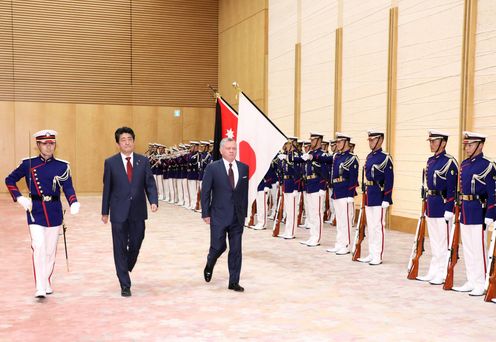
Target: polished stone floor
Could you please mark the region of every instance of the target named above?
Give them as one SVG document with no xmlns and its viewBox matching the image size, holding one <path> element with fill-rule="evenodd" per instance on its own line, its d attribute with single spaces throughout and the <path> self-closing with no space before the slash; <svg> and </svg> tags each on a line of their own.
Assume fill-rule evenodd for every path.
<svg viewBox="0 0 496 342">
<path fill-rule="evenodd" d="M 132 274 L 133 297 L 121 298 L 113 262 L 110 226 L 100 222 L 100 196 L 80 195 L 82 207 L 79 215 L 66 217 L 70 272 L 66 270 L 63 242 L 60 238 L 53 284 L 55 293 L 43 300 L 35 299 L 29 234 L 22 209 L 3 193 L 0 197 L 0 275 L 0 341 L 231 341 L 236 340 L 271 341 L 493 341 L 496 305 L 484 302 L 482 297 L 472 297 L 406 278 L 406 267 L 414 235 L 387 230 L 384 264 L 377 266 L 352 262 L 350 256 L 337 256 L 324 251 L 334 244 L 335 228 L 326 224 L 322 246 L 311 248 L 297 243 L 307 238 L 308 231 L 300 228 L 294 241 L 272 238 L 269 230 L 257 231 L 246 229 L 243 242 L 243 263 L 241 284 L 246 290 L 243 294 L 227 290 L 227 255 L 223 255 L 217 264 L 211 283 L 205 283 L 202 274 L 209 242 L 209 229 L 197 213 L 162 202 L 158 212 L 150 215 L 138 264 Z M 463 259 L 457 265 L 456 284 L 464 282 Z M 427 250 L 420 262 L 423 272 L 429 258 L 428 241 Z"/>
</svg>

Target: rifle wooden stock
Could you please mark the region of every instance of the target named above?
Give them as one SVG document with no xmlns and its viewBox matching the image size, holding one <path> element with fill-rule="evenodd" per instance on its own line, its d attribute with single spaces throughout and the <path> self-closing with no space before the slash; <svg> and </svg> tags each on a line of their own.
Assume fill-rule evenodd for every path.
<svg viewBox="0 0 496 342">
<path fill-rule="evenodd" d="M 276 210 L 277 210 L 276 214 L 274 218 L 273 232 L 271 236 L 276 237 L 279 235 L 280 227 L 281 222 L 283 218 L 284 206 L 284 185 L 281 185 L 279 188 L 278 198 Z"/>
<path fill-rule="evenodd" d="M 490 248 L 488 253 L 490 258 L 488 271 L 486 277 L 486 285 L 485 283 L 486 294 L 484 300 L 489 303 L 493 298 L 496 298 L 496 247 L 495 243 L 496 237 L 496 229 L 494 229 L 492 233 Z"/>
<path fill-rule="evenodd" d="M 352 261 L 357 261 L 361 256 L 361 245 L 365 237 L 366 218 L 365 205 L 367 202 L 367 196 L 366 192 L 362 192 L 362 198 L 359 216 L 358 219 L 355 238 L 354 244 L 353 246 Z"/>
<path fill-rule="evenodd" d="M 323 221 L 327 221 L 329 220 L 331 215 L 330 206 L 330 199 L 329 188 L 326 189 L 325 198 L 325 209 L 323 219 Z"/>
<path fill-rule="evenodd" d="M 422 207 L 421 214 L 419 218 L 416 231 L 415 240 L 412 248 L 412 252 L 409 263 L 407 279 L 414 280 L 418 277 L 419 264 L 419 260 L 422 255 L 424 251 L 425 232 L 426 226 L 426 219 L 425 215 L 426 209 L 426 199 L 423 199 L 422 203 Z"/>
<path fill-rule="evenodd" d="M 196 200 L 195 211 L 201 210 L 200 209 L 201 194 L 201 190 L 199 184 L 199 183 L 198 181 L 197 192 L 197 196 Z"/>
<path fill-rule="evenodd" d="M 257 204 L 255 199 L 252 204 L 251 211 L 250 219 L 249 220 L 248 226 L 254 226 L 254 218 L 257 212 Z"/>
<path fill-rule="evenodd" d="M 301 192 L 300 193 L 299 209 L 297 217 L 297 226 L 301 225 L 302 221 L 303 212 L 304 208 L 304 194 L 305 193 Z"/>
<path fill-rule="evenodd" d="M 447 269 L 447 274 L 443 288 L 445 290 L 451 290 L 453 286 L 454 276 L 454 268 L 459 258 L 458 254 L 460 234 L 460 203 L 456 203 L 454 211 L 454 223 L 452 229 L 452 237 L 450 243 L 449 255 L 449 259 Z"/>
</svg>

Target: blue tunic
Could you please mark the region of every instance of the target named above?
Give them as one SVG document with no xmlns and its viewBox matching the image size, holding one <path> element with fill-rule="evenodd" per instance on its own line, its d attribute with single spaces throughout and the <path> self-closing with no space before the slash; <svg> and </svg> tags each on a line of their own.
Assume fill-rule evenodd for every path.
<svg viewBox="0 0 496 342">
<path fill-rule="evenodd" d="M 60 200 L 61 190 L 62 189 L 69 205 L 78 201 L 73 187 L 69 163 L 65 161 L 53 158 L 45 159 L 40 156 L 36 157 L 24 159 L 21 163 L 5 180 L 6 185 L 14 201 L 17 201 L 17 197 L 22 195 L 17 186 L 16 183 L 24 177 L 30 194 L 32 197 L 32 214 L 35 220 L 31 221 L 31 216 L 27 213 L 28 224 L 35 224 L 47 227 L 58 226 L 62 224 L 63 218 L 62 204 Z"/>
<path fill-rule="evenodd" d="M 393 163 L 391 157 L 381 149 L 373 151 L 367 156 L 365 166 L 365 172 L 366 180 L 369 184 L 367 186 L 367 206 L 380 206 L 384 200 L 385 201 L 392 205 L 392 195 L 394 179 Z"/>
</svg>

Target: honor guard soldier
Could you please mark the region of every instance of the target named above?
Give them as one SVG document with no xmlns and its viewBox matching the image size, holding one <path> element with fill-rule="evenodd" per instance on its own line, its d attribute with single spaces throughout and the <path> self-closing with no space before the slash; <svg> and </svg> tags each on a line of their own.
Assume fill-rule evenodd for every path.
<svg viewBox="0 0 496 342">
<path fill-rule="evenodd" d="M 425 276 L 419 276 L 416 280 L 427 281 L 434 285 L 439 285 L 443 284 L 446 277 L 448 254 L 448 242 L 453 219 L 454 200 L 457 189 L 458 169 L 458 165 L 456 159 L 452 156 L 446 153 L 446 147 L 449 135 L 444 132 L 436 130 L 429 130 L 428 135 L 428 139 L 431 152 L 435 154 L 429 158 L 425 170 L 425 175 L 427 187 L 426 210 L 425 214 L 432 256 L 428 272 Z"/>
<path fill-rule="evenodd" d="M 331 157 L 325 154 L 321 148 L 321 143 L 323 138 L 323 134 L 317 133 L 310 133 L 311 146 L 310 151 L 294 158 L 295 162 L 306 162 L 305 167 L 305 174 L 307 198 L 308 200 L 305 204 L 306 220 L 305 225 L 310 228 L 310 236 L 308 240 L 300 243 L 304 244 L 310 247 L 318 246 L 322 237 L 323 221 L 323 203 L 325 195 L 325 180 L 322 176 L 322 164 L 327 163 L 331 163 Z"/>
<path fill-rule="evenodd" d="M 358 184 L 358 158 L 354 155 L 350 153 L 350 144 L 351 136 L 336 131 L 337 153 L 334 155 L 331 175 L 332 197 L 336 214 L 336 228 L 337 232 L 335 246 L 332 248 L 327 249 L 327 251 L 339 255 L 345 255 L 350 253 L 351 244 L 352 210 L 354 210 L 354 198 Z"/>
<path fill-rule="evenodd" d="M 70 214 L 78 214 L 80 206 L 73 187 L 69 162 L 54 158 L 53 154 L 56 148 L 56 138 L 57 132 L 53 130 L 43 130 L 34 134 L 40 154 L 36 157 L 24 159 L 21 163 L 5 180 L 8 189 L 14 201 L 19 203 L 26 212 L 31 238 L 31 244 L 33 256 L 33 264 L 36 290 L 35 297 L 43 298 L 48 294 L 53 293 L 51 278 L 54 268 L 57 244 L 60 229 L 63 222 L 63 212 L 61 198 L 61 189 L 70 205 Z M 29 197 L 23 196 L 15 183 L 25 178 L 29 193 Z"/>
<path fill-rule="evenodd" d="M 295 162 L 300 174 L 300 187 L 301 197 L 304 200 L 299 202 L 302 204 L 303 210 L 299 205 L 299 211 L 302 210 L 304 211 L 305 222 L 298 226 L 302 228 L 308 229 L 310 228 L 310 224 L 307 218 L 307 211 L 308 197 L 307 188 L 306 173 L 307 165 L 311 161 L 305 161 L 300 158 L 295 158 Z M 311 144 L 310 140 L 303 139 L 305 140 L 301 140 L 301 148 L 299 148 L 299 152 L 298 156 L 309 152 Z"/>
<path fill-rule="evenodd" d="M 366 158 L 365 167 L 365 177 L 367 200 L 365 207 L 367 226 L 367 231 L 369 250 L 369 255 L 363 258 L 357 259 L 361 262 L 369 263 L 371 265 L 380 265 L 382 262 L 384 249 L 386 212 L 388 207 L 392 204 L 392 195 L 394 179 L 393 164 L 390 155 L 382 150 L 382 145 L 384 141 L 384 132 L 377 130 L 370 130 L 368 133 L 368 141 L 371 151 Z"/>
<path fill-rule="evenodd" d="M 466 270 L 467 282 L 459 287 L 453 287 L 454 291 L 467 292 L 473 296 L 482 296 L 485 292 L 485 273 L 487 265 L 486 248 L 486 232 L 485 227 L 493 223 L 495 216 L 495 168 L 493 163 L 483 155 L 483 151 L 486 135 L 465 131 L 463 135 L 464 148 L 467 158 L 460 164 L 460 197 L 461 201 L 460 218 L 460 234 L 462 242 Z"/>
<path fill-rule="evenodd" d="M 197 201 L 198 189 L 199 167 L 200 162 L 199 145 L 199 141 L 190 141 L 191 147 L 190 152 L 188 156 L 188 169 L 187 180 L 189 197 L 189 201 L 190 205 L 187 209 L 194 210 L 196 206 Z"/>
<path fill-rule="evenodd" d="M 284 202 L 284 210 L 286 219 L 284 232 L 277 236 L 286 239 L 295 239 L 295 228 L 297 224 L 296 219 L 297 209 L 299 201 L 299 195 L 297 179 L 297 172 L 294 159 L 298 155 L 296 143 L 298 139 L 295 137 L 288 137 L 288 140 L 284 147 L 284 153 L 279 153 L 278 158 L 281 162 L 283 176 Z"/>
</svg>

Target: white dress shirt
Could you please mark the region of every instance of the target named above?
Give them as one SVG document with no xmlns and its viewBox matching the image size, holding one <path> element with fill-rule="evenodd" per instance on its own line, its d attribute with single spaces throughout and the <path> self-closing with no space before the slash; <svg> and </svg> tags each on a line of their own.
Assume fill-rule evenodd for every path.
<svg viewBox="0 0 496 342">
<path fill-rule="evenodd" d="M 232 164 L 232 167 L 234 175 L 234 187 L 236 187 L 239 178 L 239 174 L 236 161 L 235 159 L 231 164 Z M 226 170 L 228 176 L 229 174 L 229 162 L 223 158 L 221 159 L 223 160 Z"/>
<path fill-rule="evenodd" d="M 126 158 L 127 158 L 123 153 L 119 153 L 121 154 L 122 162 L 123 160 L 124 169 L 126 172 L 127 174 L 127 162 Z M 130 162 L 133 167 L 134 165 L 133 163 L 134 159 L 134 153 L 130 153 L 132 154 L 128 157 L 131 157 Z"/>
</svg>

